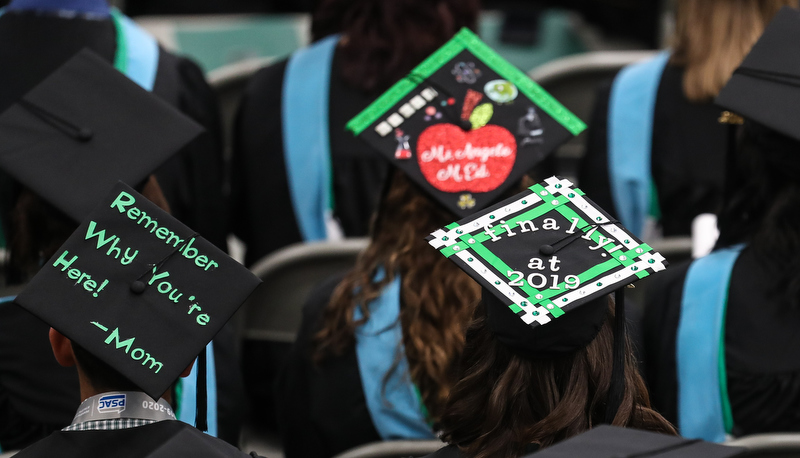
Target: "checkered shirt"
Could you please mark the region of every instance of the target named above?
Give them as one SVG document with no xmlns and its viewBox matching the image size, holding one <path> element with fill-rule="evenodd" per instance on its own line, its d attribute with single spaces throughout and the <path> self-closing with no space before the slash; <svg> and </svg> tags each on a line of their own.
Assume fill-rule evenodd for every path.
<svg viewBox="0 0 800 458">
<path fill-rule="evenodd" d="M 118 430 L 131 428 L 148 425 L 156 422 L 156 420 L 129 418 L 118 418 L 114 419 L 109 419 L 88 421 L 71 425 L 61 430 L 64 431 L 80 431 L 103 430 Z"/>
</svg>

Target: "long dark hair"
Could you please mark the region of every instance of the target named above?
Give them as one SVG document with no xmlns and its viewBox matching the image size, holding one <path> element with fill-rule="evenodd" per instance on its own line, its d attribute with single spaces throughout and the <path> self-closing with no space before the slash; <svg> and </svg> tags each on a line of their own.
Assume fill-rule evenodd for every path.
<svg viewBox="0 0 800 458">
<path fill-rule="evenodd" d="M 479 0 L 322 0 L 314 13 L 312 23 L 312 37 L 316 40 L 333 33 L 341 32 L 343 36 L 341 52 L 341 72 L 346 82 L 365 92 L 383 90 L 407 73 L 450 38 L 462 27 L 475 28 L 479 7 Z"/>
<path fill-rule="evenodd" d="M 480 298 L 480 287 L 466 274 L 453 263 L 428 245 L 424 238 L 433 231 L 455 220 L 455 216 L 431 199 L 402 172 L 395 170 L 387 193 L 378 210 L 376 227 L 368 248 L 360 255 L 354 268 L 336 288 L 322 318 L 322 327 L 314 339 L 314 360 L 319 361 L 332 354 L 340 354 L 354 344 L 355 329 L 370 318 L 365 304 L 379 296 L 383 288 L 400 273 L 402 279 L 401 290 L 402 307 L 400 317 L 406 356 L 412 380 L 416 383 L 432 419 L 437 417 L 454 381 L 455 367 L 463 346 L 465 330 L 469 323 L 474 306 Z M 375 273 L 381 268 L 386 274 L 382 280 L 376 281 Z M 363 319 L 354 321 L 354 309 L 360 308 Z"/>
<path fill-rule="evenodd" d="M 581 433 L 603 422 L 608 398 L 612 368 L 614 337 L 614 303 L 608 295 L 608 317 L 594 340 L 584 348 L 558 358 L 535 360 L 525 357 L 497 340 L 487 327 L 485 305 L 476 306 L 475 318 L 468 330 L 461 363 L 461 376 L 451 391 L 440 423 L 445 441 L 457 445 L 471 458 L 522 456 L 530 443 L 544 447 Z M 631 427 L 672 434 L 677 434 L 671 424 L 650 407 L 648 392 L 636 366 L 629 342 L 626 337 L 625 384 L 624 397 L 613 421 L 614 425 Z"/>
<path fill-rule="evenodd" d="M 748 243 L 760 261 L 771 269 L 775 280 L 774 289 L 782 292 L 783 300 L 795 306 L 800 305 L 800 210 L 800 142 L 752 121 L 746 121 L 738 133 L 737 147 L 725 182 L 731 187 L 719 218 L 720 238 L 717 246 L 727 246 L 739 243 Z"/>
</svg>

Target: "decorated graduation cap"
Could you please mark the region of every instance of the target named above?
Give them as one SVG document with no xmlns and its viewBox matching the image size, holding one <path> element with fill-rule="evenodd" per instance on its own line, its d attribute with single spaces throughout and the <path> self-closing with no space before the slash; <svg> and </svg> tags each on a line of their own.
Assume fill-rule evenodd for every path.
<svg viewBox="0 0 800 458">
<path fill-rule="evenodd" d="M 76 221 L 82 221 L 94 207 L 99 196 L 103 196 L 120 180 L 136 185 L 142 181 L 169 157 L 202 132 L 202 127 L 160 99 L 140 87 L 89 50 L 82 50 L 0 115 L 0 168 Z"/>
<path fill-rule="evenodd" d="M 680 437 L 635 429 L 604 425 L 600 425 L 588 431 L 547 448 L 541 451 L 525 456 L 532 458 L 561 458 L 565 457 L 584 458 L 640 458 L 644 457 L 661 458 L 724 458 L 737 456 L 746 453 L 744 448 L 716 444 L 699 440 L 691 440 Z"/>
<path fill-rule="evenodd" d="M 41 319 L 114 369 L 155 399 L 162 395 L 199 354 L 202 372 L 206 346 L 260 282 L 250 271 L 128 186 L 119 182 L 99 203 L 64 244 L 42 268 L 15 302 Z M 198 402 L 205 403 L 205 391 L 202 386 L 198 388 Z M 200 422 L 205 417 L 201 407 Z M 204 381 L 203 371 L 198 381 Z"/>
<path fill-rule="evenodd" d="M 789 7 L 783 7 L 766 27 L 764 32 L 716 98 L 714 102 L 725 108 L 794 139 L 800 141 L 800 110 L 800 60 L 796 59 L 800 52 L 800 11 Z"/>
<path fill-rule="evenodd" d="M 551 177 L 519 194 L 432 233 L 426 240 L 482 285 L 489 328 L 500 341 L 532 358 L 552 358 L 582 348 L 593 340 L 607 318 L 608 306 L 605 295 L 616 290 L 616 336 L 624 334 L 624 286 L 666 268 L 667 263 L 663 256 L 641 241 L 565 179 Z M 624 338 L 618 338 L 614 349 L 615 363 L 611 376 L 621 384 L 620 372 L 623 368 Z"/>
<path fill-rule="evenodd" d="M 347 124 L 347 128 L 372 146 L 447 208 L 462 218 L 495 202 L 503 192 L 560 145 L 585 129 L 586 125 L 522 72 L 493 51 L 472 32 L 466 27 Z"/>
</svg>

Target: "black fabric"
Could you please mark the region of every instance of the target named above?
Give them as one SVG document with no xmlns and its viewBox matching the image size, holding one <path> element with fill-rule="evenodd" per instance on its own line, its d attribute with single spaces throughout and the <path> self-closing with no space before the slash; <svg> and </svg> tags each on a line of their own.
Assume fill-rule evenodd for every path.
<svg viewBox="0 0 800 458">
<path fill-rule="evenodd" d="M 607 296 L 603 296 L 573 310 L 545 326 L 537 326 L 533 328 L 525 323 L 494 295 L 482 289 L 482 300 L 486 306 L 488 327 L 501 343 L 533 359 L 549 359 L 573 352 L 588 345 L 596 336 L 606 319 L 608 312 Z"/>
<path fill-rule="evenodd" d="M 426 456 L 426 458 L 467 458 L 467 455 L 463 452 L 455 445 L 448 445 L 435 452 Z M 538 444 L 529 444 L 525 449 L 525 453 L 532 453 L 538 450 Z"/>
<path fill-rule="evenodd" d="M 48 336 L 51 327 L 14 303 L 0 304 L 0 448 L 7 450 L 18 450 L 69 424 L 80 403 L 78 379 L 74 368 L 61 367 L 54 358 Z"/>
<path fill-rule="evenodd" d="M 800 132 L 796 107 L 800 101 L 800 64 L 795 57 L 800 49 L 798 30 L 800 23 L 800 12 L 796 8 L 784 7 L 774 17 L 731 78 L 716 98 L 716 103 L 749 119 L 756 121 L 796 140 L 800 140 Z"/>
<path fill-rule="evenodd" d="M 303 240 L 292 207 L 284 157 L 281 112 L 282 88 L 287 61 L 281 61 L 258 72 L 251 80 L 243 96 L 235 127 L 232 172 L 232 230 L 247 245 L 246 265 L 251 265 L 274 250 Z M 340 58 L 338 50 L 334 53 L 330 83 L 329 114 L 329 131 L 333 177 L 334 213 L 347 237 L 358 237 L 367 235 L 371 216 L 377 206 L 389 164 L 363 142 L 344 130 L 345 123 L 371 103 L 379 94 L 366 94 L 349 86 L 343 81 L 339 67 Z M 280 217 L 280 224 L 276 224 L 276 216 Z"/>
<path fill-rule="evenodd" d="M 31 457 L 56 456 L 66 458 L 103 457 L 127 458 L 218 457 L 256 457 L 257 455 L 244 453 L 221 440 L 211 437 L 188 425 L 177 421 L 167 420 L 140 427 L 110 431 L 56 432 L 15 455 L 22 458 Z"/>
<path fill-rule="evenodd" d="M 226 203 L 222 191 L 223 166 L 221 125 L 215 96 L 197 65 L 188 59 L 177 57 L 161 49 L 159 63 L 153 93 L 165 100 L 202 125 L 207 131 L 155 171 L 174 216 L 199 232 L 214 244 L 224 249 L 227 230 Z M 116 45 L 116 30 L 111 20 L 68 19 L 31 13 L 8 12 L 0 16 L 0 68 L 14 70 L 0 72 L 0 113 L 81 49 L 89 48 L 109 62 L 113 61 Z M 15 189 L 12 179 L 2 173 L 3 208 L 7 209 L 16 196 L 6 191 Z M 1 216 L 5 226 L 8 219 L 5 210 Z"/>
<path fill-rule="evenodd" d="M 642 430 L 604 425 L 601 425 L 583 433 L 572 437 L 531 455 L 526 456 L 545 458 L 573 457 L 578 458 L 588 457 L 597 458 L 642 458 L 646 457 L 663 458 L 722 458 L 742 455 L 746 450 L 742 448 L 711 443 L 698 440 L 689 440 L 679 437 Z"/>
<path fill-rule="evenodd" d="M 225 248 L 228 222 L 226 202 L 222 193 L 222 134 L 215 94 L 205 80 L 202 70 L 191 60 L 176 56 L 161 49 L 153 92 L 202 125 L 207 130 L 154 172 L 175 216 L 220 248 Z M 9 12 L 0 16 L 0 68 L 14 71 L 0 71 L 0 113 L 80 50 L 87 47 L 111 63 L 116 50 L 116 29 L 110 20 L 65 19 L 51 16 Z M 218 432 L 221 437 L 233 443 L 238 441 L 244 406 L 241 378 L 232 327 L 227 325 L 215 340 L 215 358 L 218 388 Z M 60 381 L 74 372 L 56 365 L 45 333 L 44 341 L 25 346 L 5 346 L 6 342 L 27 342 L 29 336 L 25 326 L 12 326 L 13 321 L 2 320 L 2 342 L 0 365 L 4 368 L 18 356 L 5 356 L 23 348 L 38 348 L 28 352 L 17 373 L 3 373 L 0 377 L 18 377 L 24 380 L 41 375 L 41 381 Z M 53 399 L 55 422 L 46 417 L 32 418 L 32 426 L 17 422 L 21 429 L 39 431 L 36 435 L 24 440 L 27 444 L 69 423 L 78 404 L 77 378 L 73 389 L 62 391 L 63 383 L 54 383 L 45 390 Z M 0 399 L 20 399 L 9 404 L 0 401 L 0 417 L 7 418 L 27 409 L 35 400 L 26 389 L 37 384 L 0 385 Z M 8 175 L 0 171 L 0 216 L 5 232 L 9 234 L 9 211 L 15 200 L 20 186 Z M 18 410 L 13 406 L 16 401 L 26 403 Z M 6 447 L 5 437 L 0 437 L 0 446 Z M 37 361 L 53 361 L 48 366 Z"/>
<path fill-rule="evenodd" d="M 800 310 L 794 309 L 769 292 L 781 289 L 773 280 L 770 268 L 757 260 L 751 250 L 745 249 L 737 260 L 733 270 L 728 295 L 728 304 L 725 327 L 725 349 L 728 389 L 734 421 L 734 435 L 787 431 L 800 431 L 800 363 L 792 350 L 800 345 Z M 668 270 L 649 285 L 649 299 L 644 318 L 644 352 L 647 370 L 646 376 L 653 406 L 670 421 L 677 424 L 677 403 L 676 342 L 677 329 L 680 318 L 680 305 L 688 263 Z"/>
<path fill-rule="evenodd" d="M 283 369 L 276 384 L 277 417 L 280 425 L 285 457 L 290 458 L 329 457 L 359 445 L 382 440 L 372 422 L 362 388 L 356 353 L 354 346 L 339 356 L 329 356 L 317 366 L 311 359 L 313 335 L 320 329 L 322 315 L 334 289 L 341 280 L 340 276 L 325 282 L 311 293 L 303 310 L 303 318 L 296 342 L 292 348 L 288 363 Z"/>
<path fill-rule="evenodd" d="M 693 218 L 702 213 L 717 213 L 722 200 L 726 153 L 728 142 L 726 125 L 717 122 L 722 110 L 712 103 L 698 103 L 689 101 L 682 92 L 683 69 L 668 64 L 662 75 L 657 94 L 654 117 L 651 160 L 651 170 L 657 191 L 661 217 L 661 228 L 665 236 L 690 235 Z M 588 130 L 586 155 L 582 161 L 579 173 L 579 186 L 597 203 L 611 214 L 617 216 L 612 197 L 609 176 L 608 149 L 608 111 L 611 82 L 606 82 L 598 89 L 594 108 Z"/>
</svg>

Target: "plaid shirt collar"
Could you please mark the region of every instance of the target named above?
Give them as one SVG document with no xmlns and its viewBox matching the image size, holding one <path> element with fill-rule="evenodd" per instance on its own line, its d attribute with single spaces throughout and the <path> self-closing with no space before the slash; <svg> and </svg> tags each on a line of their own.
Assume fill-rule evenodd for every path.
<svg viewBox="0 0 800 458">
<path fill-rule="evenodd" d="M 116 418 L 112 419 L 96 420 L 83 422 L 70 425 L 62 429 L 62 431 L 78 431 L 107 430 L 118 430 L 131 428 L 148 425 L 157 422 L 154 420 L 132 418 Z"/>
</svg>

